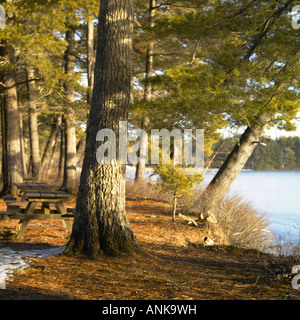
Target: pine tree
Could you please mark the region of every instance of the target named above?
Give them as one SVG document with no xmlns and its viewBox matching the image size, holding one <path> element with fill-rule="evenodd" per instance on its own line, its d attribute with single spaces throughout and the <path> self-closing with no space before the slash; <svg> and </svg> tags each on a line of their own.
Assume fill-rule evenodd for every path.
<svg viewBox="0 0 300 320">
<path fill-rule="evenodd" d="M 203 178 L 202 174 L 197 173 L 189 175 L 186 174 L 186 168 L 182 168 L 172 162 L 171 164 L 164 164 L 156 165 L 154 173 L 159 176 L 159 180 L 155 187 L 163 192 L 172 194 L 172 202 L 171 200 L 172 208 L 172 219 L 174 223 L 176 219 L 177 200 L 183 196 L 186 195 L 192 196 L 191 190 L 197 186 L 202 182 Z"/>
<path fill-rule="evenodd" d="M 38 127 L 37 118 L 36 95 L 36 90 L 35 81 L 33 81 L 35 77 L 35 70 L 31 67 L 26 68 L 27 75 L 27 79 L 28 101 L 28 113 L 29 123 L 30 145 L 30 152 L 32 171 L 32 176 L 33 180 L 37 180 L 39 177 L 40 166 L 41 164 L 39 145 L 39 140 Z"/>
<path fill-rule="evenodd" d="M 102 0 L 100 6 L 98 33 L 98 44 L 95 68 L 95 81 L 88 125 L 86 147 L 76 208 L 76 212 L 72 234 L 66 250 L 67 254 L 78 254 L 82 253 L 95 257 L 102 249 L 106 254 L 114 255 L 124 251 L 130 251 L 138 244 L 131 230 L 125 214 L 125 166 L 117 161 L 113 163 L 98 163 L 96 157 L 96 136 L 98 131 L 105 128 L 112 129 L 117 135 L 119 130 L 119 121 L 127 120 L 130 94 L 131 78 L 131 56 L 133 17 L 133 9 L 131 0 Z M 119 137 L 117 137 L 117 146 L 119 141 Z"/>
<path fill-rule="evenodd" d="M 2 80 L 5 99 L 2 99 L 2 130 L 3 164 L 2 168 L 3 178 L 3 186 L 2 193 L 7 193 L 15 195 L 17 191 L 15 184 L 23 181 L 23 175 L 20 139 L 20 124 L 18 100 L 16 81 L 16 53 L 15 48 L 11 42 L 7 39 L 2 42 L 2 58 L 5 64 L 6 69 L 2 74 L 3 82 Z M 9 29 L 14 27 L 15 19 L 13 12 L 7 10 L 7 20 L 6 25 Z M 8 5 L 13 1 L 7 1 Z"/>
<path fill-rule="evenodd" d="M 150 80 L 152 76 L 153 68 L 153 56 L 154 40 L 150 39 L 147 46 L 146 61 L 145 75 L 144 96 L 144 100 L 147 102 L 151 102 L 152 92 L 152 88 Z M 141 183 L 144 179 L 145 166 L 147 161 L 148 140 L 143 134 L 140 143 L 140 156 L 139 161 L 136 167 L 136 172 L 135 183 Z M 156 0 L 149 0 L 149 15 L 148 19 L 149 27 L 153 28 L 155 24 L 154 20 L 155 18 L 155 12 Z M 141 129 L 147 129 L 150 120 L 146 109 L 143 115 L 141 126 Z"/>
<path fill-rule="evenodd" d="M 296 89 L 297 81 L 294 75 L 298 69 L 299 52 L 295 45 L 295 37 L 291 28 L 280 27 L 288 25 L 287 14 L 289 6 L 294 1 L 288 1 L 282 5 L 278 4 L 274 7 L 271 14 L 266 18 L 263 30 L 251 38 L 249 48 L 241 57 L 235 71 L 231 71 L 225 82 L 229 82 L 231 87 L 235 84 L 231 92 L 239 98 L 238 103 L 243 107 L 232 114 L 237 121 L 246 123 L 247 127 L 238 142 L 206 189 L 206 209 L 208 210 L 212 202 L 219 198 L 223 198 L 230 186 L 246 163 L 255 148 L 260 142 L 265 130 L 268 126 L 281 125 L 288 129 L 293 129 L 292 118 L 294 120 L 299 109 L 297 101 L 298 97 Z M 233 77 L 233 82 L 230 81 L 229 77 Z"/>
<path fill-rule="evenodd" d="M 216 2 L 215 6 L 206 2 L 194 1 L 193 8 L 186 5 L 184 10 L 176 8 L 177 2 L 167 5 L 166 12 L 174 5 L 172 14 L 166 13 L 156 19 L 156 37 L 169 44 L 176 41 L 179 46 L 178 52 L 185 52 L 180 58 L 187 57 L 187 52 L 191 52 L 191 59 L 178 67 L 160 69 L 164 74 L 153 79 L 153 85 L 160 89 L 160 97 L 151 103 L 153 116 L 150 121 L 160 121 L 160 127 L 175 126 L 190 126 L 201 125 L 210 139 L 217 138 L 215 129 L 219 129 L 226 124 L 238 128 L 245 127 L 246 131 L 208 188 L 212 202 L 217 197 L 222 197 L 245 164 L 247 160 L 260 140 L 266 128 L 275 125 L 289 130 L 293 129 L 293 121 L 298 111 L 297 78 L 299 63 L 298 34 L 293 30 L 287 13 L 294 1 L 290 0 L 283 3 L 272 1 L 262 1 L 259 6 L 253 1 L 228 1 Z M 140 103 L 141 108 L 146 103 Z"/>
</svg>

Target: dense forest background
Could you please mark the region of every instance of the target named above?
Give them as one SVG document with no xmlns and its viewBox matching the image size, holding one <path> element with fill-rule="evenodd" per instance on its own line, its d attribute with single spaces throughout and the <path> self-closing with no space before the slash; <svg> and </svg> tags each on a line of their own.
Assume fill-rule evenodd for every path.
<svg viewBox="0 0 300 320">
<path fill-rule="evenodd" d="M 255 149 L 253 153 L 245 165 L 244 169 L 257 170 L 300 170 L 300 137 L 281 137 L 274 139 L 264 137 L 259 145 Z M 233 138 L 222 139 L 215 144 L 213 148 L 215 155 L 211 162 L 210 166 L 216 168 L 220 167 L 238 140 L 238 137 L 231 137 Z"/>
<path fill-rule="evenodd" d="M 296 130 L 295 120 L 299 111 L 299 31 L 292 27 L 291 11 L 296 2 L 292 0 L 282 1 L 230 0 L 145 1 L 135 0 L 133 22 L 132 81 L 129 114 L 129 128 L 141 128 L 150 133 L 151 129 L 204 129 L 206 166 L 219 167 L 238 138 L 227 139 L 219 151 L 223 138 L 220 132 L 223 128 L 246 129 L 240 137 L 245 143 L 234 151 L 236 155 L 228 160 L 240 159 L 239 163 L 226 165 L 224 169 L 235 167 L 234 174 L 221 172 L 221 180 L 226 177 L 228 187 L 243 166 L 252 152 L 256 149 L 244 168 L 263 170 L 294 170 L 299 168 L 299 138 L 282 138 L 276 141 L 261 139 L 265 127 L 289 130 Z M 40 182 L 50 177 L 61 184 L 64 190 L 74 193 L 79 179 L 84 155 L 88 122 L 94 84 L 94 70 L 97 48 L 99 0 L 70 0 L 26 1 L 4 0 L 0 2 L 6 9 L 6 28 L 0 30 L 1 46 L 0 52 L 2 156 L 2 193 L 11 193 L 14 184 L 22 182 L 26 177 Z M 136 179 L 143 178 L 145 163 L 139 162 Z M 140 157 L 145 160 L 144 153 L 147 147 L 141 137 Z"/>
</svg>

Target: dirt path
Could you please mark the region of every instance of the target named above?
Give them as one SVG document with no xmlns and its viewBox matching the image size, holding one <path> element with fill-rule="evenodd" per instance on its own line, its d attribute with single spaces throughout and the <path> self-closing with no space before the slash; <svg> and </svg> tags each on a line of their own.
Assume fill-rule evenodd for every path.
<svg viewBox="0 0 300 320">
<path fill-rule="evenodd" d="M 96 260 L 92 261 L 82 257 L 71 258 L 58 255 L 47 258 L 33 259 L 30 263 L 30 268 L 16 271 L 6 285 L 6 290 L 0 290 L 0 299 L 39 299 L 43 300 L 58 299 L 145 300 L 170 300 L 177 299 L 184 300 L 195 299 L 199 300 L 208 299 L 262 299 L 266 300 L 299 299 L 299 291 L 292 289 L 290 278 L 279 279 L 276 268 L 267 268 L 268 262 L 266 256 L 247 250 L 230 247 L 209 247 L 200 245 L 208 230 L 188 225 L 183 221 L 172 224 L 167 204 L 146 200 L 127 201 L 127 214 L 134 232 L 140 244 L 140 248 L 135 253 L 114 258 L 101 255 Z M 8 240 L 14 228 L 13 222 L 0 222 L 0 233 L 2 237 L 0 244 L 13 250 L 20 250 L 53 248 L 64 245 L 68 241 L 68 237 L 59 221 L 38 223 L 34 222 L 28 226 L 24 240 Z"/>
</svg>

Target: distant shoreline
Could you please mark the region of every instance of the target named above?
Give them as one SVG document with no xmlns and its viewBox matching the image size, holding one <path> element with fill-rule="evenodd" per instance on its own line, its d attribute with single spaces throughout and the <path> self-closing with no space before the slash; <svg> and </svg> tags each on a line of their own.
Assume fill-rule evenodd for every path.
<svg viewBox="0 0 300 320">
<path fill-rule="evenodd" d="M 277 169 L 267 170 L 260 170 L 246 169 L 242 169 L 241 172 L 300 172 L 300 169 L 292 170 L 282 170 Z M 129 172 L 135 172 L 136 168 L 135 166 L 130 165 L 126 165 L 126 171 Z M 146 165 L 145 170 L 145 172 L 153 172 L 154 170 L 154 168 L 149 166 L 147 167 Z M 210 168 L 205 171 L 207 172 L 216 172 L 220 169 L 218 168 Z"/>
</svg>

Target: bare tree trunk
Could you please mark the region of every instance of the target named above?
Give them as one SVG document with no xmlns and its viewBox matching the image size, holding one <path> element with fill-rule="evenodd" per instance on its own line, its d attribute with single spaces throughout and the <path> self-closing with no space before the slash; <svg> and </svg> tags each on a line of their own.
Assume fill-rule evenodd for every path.
<svg viewBox="0 0 300 320">
<path fill-rule="evenodd" d="M 5 130 L 6 126 L 6 116 L 5 103 L 6 103 L 4 94 L 2 92 L 1 94 L 1 131 L 2 137 L 1 135 L 2 141 L 2 160 L 1 173 L 2 183 L 4 186 L 5 180 L 9 179 L 7 177 L 7 155 L 6 138 L 6 134 Z"/>
<path fill-rule="evenodd" d="M 15 52 L 13 46 L 6 43 L 3 48 L 4 58 L 7 65 L 9 66 L 6 75 L 4 83 L 6 87 L 6 93 L 4 117 L 5 140 L 4 145 L 6 157 L 6 161 L 4 161 L 5 167 L 3 168 L 4 176 L 4 183 L 2 193 L 9 193 L 15 196 L 17 189 L 14 183 L 21 183 L 23 180 L 22 159 L 21 155 L 20 134 L 20 122 L 18 106 L 18 99 L 15 75 Z"/>
<path fill-rule="evenodd" d="M 62 180 L 64 175 L 65 159 L 65 134 L 64 121 L 61 130 L 61 136 L 60 153 L 59 165 L 58 178 L 60 180 Z"/>
<path fill-rule="evenodd" d="M 110 163 L 98 163 L 96 157 L 97 146 L 96 137 L 99 130 L 104 129 L 111 129 L 116 133 L 117 147 L 119 140 L 119 121 L 124 121 L 128 119 L 128 109 L 130 97 L 132 56 L 133 14 L 132 0 L 101 0 L 98 29 L 98 45 L 95 69 L 95 82 L 87 132 L 86 148 L 82 171 L 72 234 L 66 250 L 67 254 L 77 254 L 84 253 L 94 258 L 102 249 L 106 254 L 115 255 L 123 251 L 127 252 L 133 249 L 137 243 L 125 214 L 125 164 L 120 164 L 118 160 L 118 150 L 116 162 Z"/>
<path fill-rule="evenodd" d="M 95 56 L 95 52 L 94 29 L 94 13 L 87 9 L 87 42 L 86 46 L 87 52 L 87 77 L 88 81 L 87 98 L 87 103 L 90 107 L 92 96 L 92 92 L 94 85 L 94 78 Z M 76 148 L 76 167 L 82 167 L 85 149 L 86 143 L 86 137 L 82 137 L 79 141 Z M 87 117 L 88 119 L 88 112 Z"/>
<path fill-rule="evenodd" d="M 60 131 L 58 131 L 55 138 L 54 145 L 53 143 L 52 148 L 50 154 L 49 160 L 47 162 L 46 166 L 44 170 L 44 174 L 47 175 L 51 167 L 54 160 L 55 151 L 56 151 L 58 145 L 58 141 L 60 133 Z"/>
<path fill-rule="evenodd" d="M 216 200 L 222 199 L 226 194 L 234 180 L 235 180 L 242 169 L 251 155 L 253 151 L 259 142 L 261 138 L 268 123 L 271 119 L 270 115 L 266 113 L 261 113 L 257 118 L 255 122 L 245 130 L 240 139 L 226 159 L 221 167 L 216 174 L 213 179 L 205 190 L 203 199 L 204 203 L 204 211 L 210 210 Z"/>
<path fill-rule="evenodd" d="M 93 13 L 88 10 L 87 15 L 87 67 L 88 85 L 87 102 L 90 106 L 92 95 L 92 91 L 94 84 L 94 73 L 95 59 L 94 38 L 94 30 Z"/>
<path fill-rule="evenodd" d="M 64 87 L 65 87 L 66 104 L 65 113 L 65 159 L 64 178 L 62 188 L 66 191 L 70 193 L 74 193 L 77 191 L 76 184 L 76 133 L 75 122 L 74 103 L 75 99 L 74 92 L 74 86 L 69 83 L 65 83 Z M 75 65 L 73 54 L 75 49 L 75 31 L 67 31 L 66 38 L 68 45 L 64 58 L 65 64 L 65 74 L 69 75 L 70 79 L 74 73 L 74 69 Z"/>
<path fill-rule="evenodd" d="M 65 148 L 64 177 L 63 184 L 62 188 L 66 191 L 70 193 L 74 193 L 77 191 L 76 184 L 76 166 L 77 162 L 76 151 L 76 134 L 74 118 L 74 110 L 68 110 L 66 115 L 65 124 Z"/>
<path fill-rule="evenodd" d="M 77 167 L 82 167 L 84 155 L 86 143 L 86 137 L 84 137 L 79 140 L 79 141 L 76 148 L 77 150 Z"/>
<path fill-rule="evenodd" d="M 176 193 L 174 193 L 173 202 L 172 217 L 173 222 L 177 221 L 176 220 L 176 216 L 177 202 L 177 198 Z"/>
<path fill-rule="evenodd" d="M 145 77 L 144 100 L 147 101 L 151 101 L 152 93 L 152 86 L 148 79 L 152 76 L 153 68 L 153 56 L 154 42 L 152 39 L 148 44 L 147 54 L 146 59 L 146 70 Z M 146 134 L 143 134 L 141 138 L 140 145 L 140 154 L 139 161 L 137 165 L 136 170 L 135 182 L 138 183 L 142 182 L 144 179 L 144 174 L 147 161 L 148 140 Z M 152 29 L 155 25 L 154 22 L 155 16 L 155 12 L 156 0 L 149 0 L 149 16 L 148 21 Z M 150 120 L 147 114 L 144 114 L 142 122 L 142 129 L 147 129 Z"/>
<path fill-rule="evenodd" d="M 25 148 L 24 138 L 23 131 L 23 123 L 22 114 L 20 114 L 20 143 L 21 147 L 22 163 L 22 167 L 24 175 L 24 178 L 27 177 L 27 162 Z"/>
<path fill-rule="evenodd" d="M 34 81 L 27 81 L 28 99 L 29 107 L 28 111 L 29 117 L 29 130 L 30 146 L 30 150 L 32 166 L 31 165 L 32 171 L 32 176 L 33 180 L 38 180 L 41 162 L 39 148 L 39 140 L 37 120 L 36 105 L 36 89 Z M 34 69 L 30 67 L 27 67 L 27 80 L 31 80 L 34 79 Z"/>
<path fill-rule="evenodd" d="M 55 140 L 61 129 L 62 121 L 62 114 L 55 115 L 55 119 L 51 129 L 50 135 L 48 140 L 42 157 L 40 169 L 40 176 L 42 177 L 45 173 L 46 168 L 48 167 L 47 163 L 49 162 L 51 157 L 52 151 L 55 145 Z"/>
</svg>

